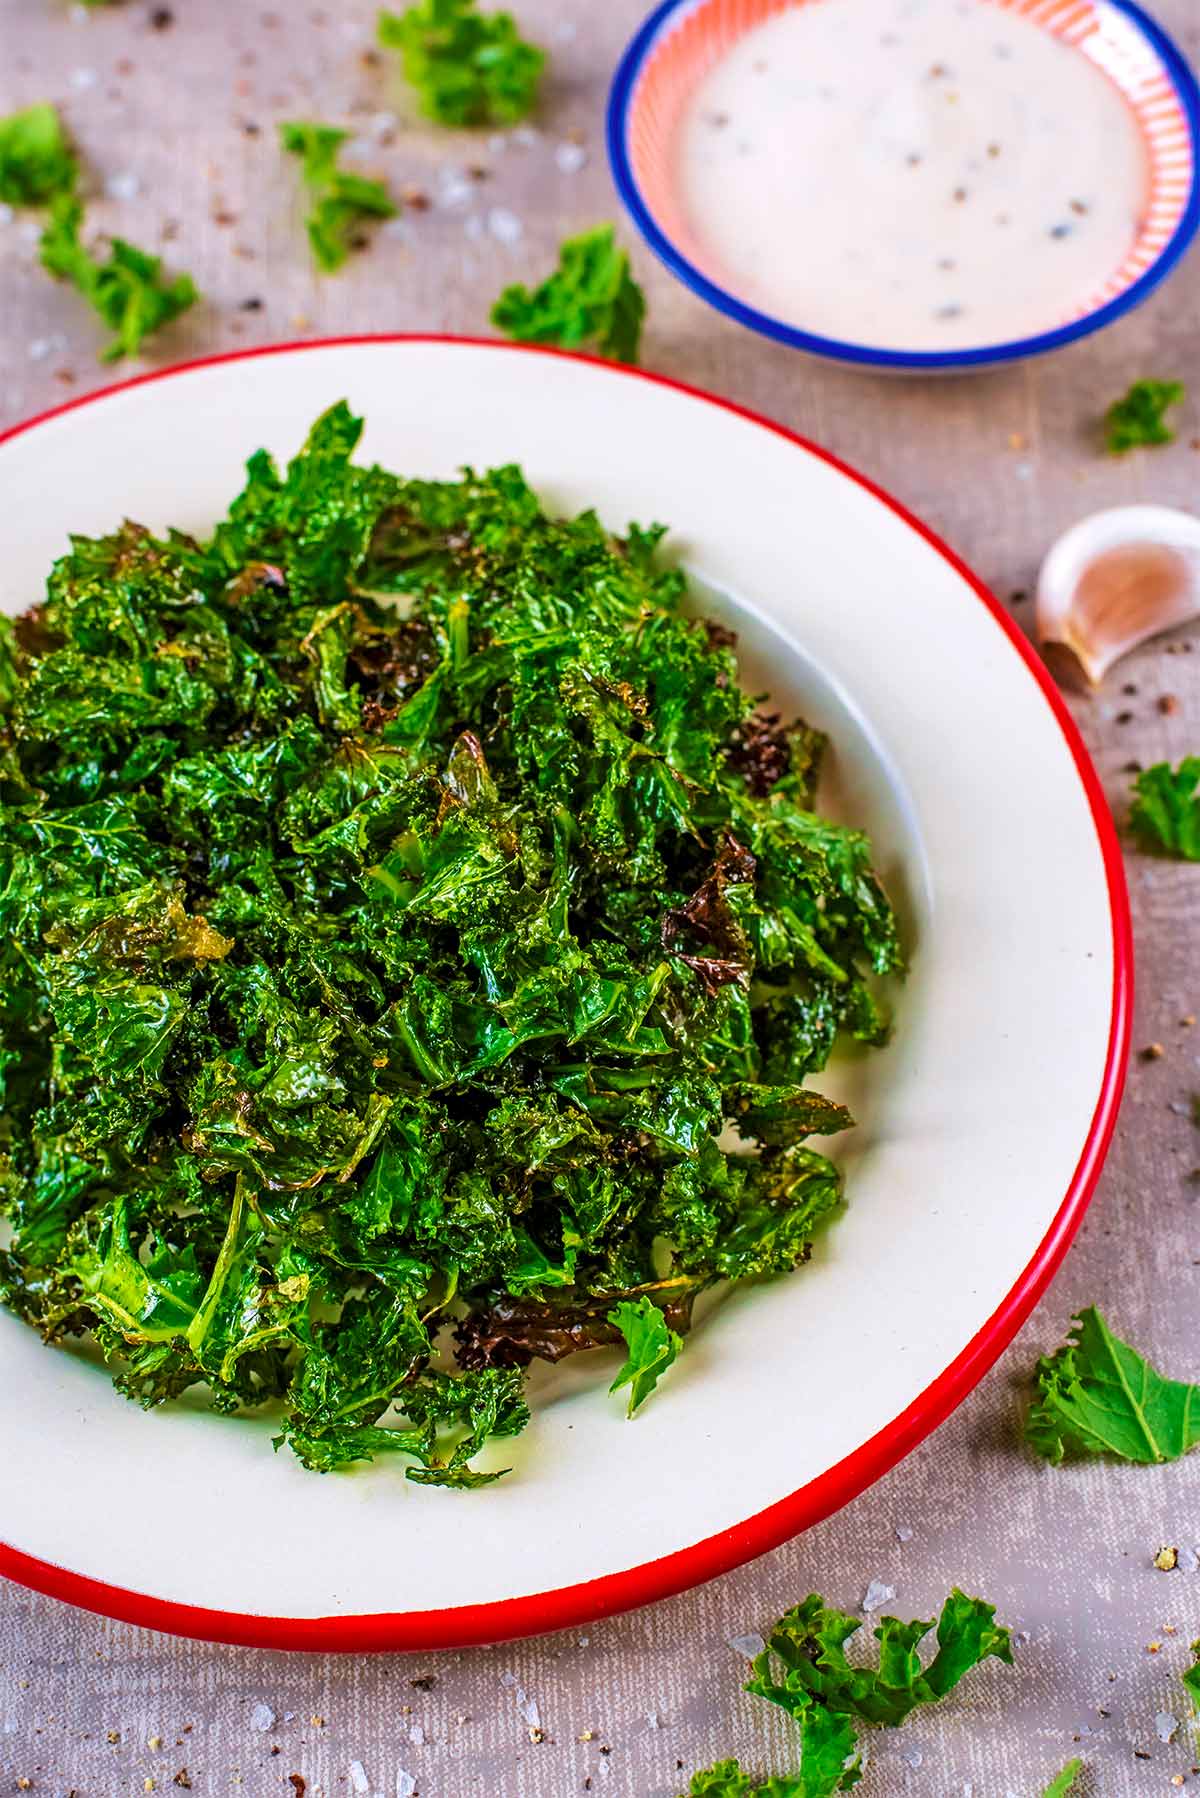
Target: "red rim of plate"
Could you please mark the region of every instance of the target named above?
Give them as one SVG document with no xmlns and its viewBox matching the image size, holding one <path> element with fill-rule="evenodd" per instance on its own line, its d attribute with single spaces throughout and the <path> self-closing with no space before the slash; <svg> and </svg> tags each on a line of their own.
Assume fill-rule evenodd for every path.
<svg viewBox="0 0 1200 1798">
<path fill-rule="evenodd" d="M 1106 1061 L 1093 1118 L 1070 1185 L 1036 1253 L 997 1310 L 946 1369 L 890 1424 L 810 1483 L 738 1525 L 646 1564 L 540 1594 L 442 1610 L 303 1618 L 237 1614 L 184 1604 L 107 1584 L 41 1560 L 0 1541 L 0 1574 L 44 1594 L 118 1620 L 200 1640 L 276 1649 L 358 1651 L 450 1649 L 555 1631 L 642 1606 L 705 1582 L 773 1549 L 842 1507 L 891 1469 L 958 1406 L 1008 1345 L 1054 1276 L 1090 1202 L 1114 1128 L 1128 1060 L 1133 987 L 1132 929 L 1119 839 L 1102 787 L 1079 732 L 1045 667 L 1019 629 L 975 575 L 941 539 L 877 484 L 789 429 L 729 400 L 658 374 L 572 354 L 623 378 L 653 382 L 720 408 L 778 435 L 838 470 L 898 515 L 962 576 L 1022 659 L 1061 729 L 1088 801 L 1102 854 L 1111 912 L 1114 963 L 1112 1004 Z M 293 351 L 363 344 L 460 343 L 508 354 L 565 355 L 554 349 L 441 334 L 379 334 L 345 336 L 243 349 L 151 371 L 60 405 L 0 433 L 0 444 L 57 417 L 115 393 L 212 365 Z"/>
</svg>

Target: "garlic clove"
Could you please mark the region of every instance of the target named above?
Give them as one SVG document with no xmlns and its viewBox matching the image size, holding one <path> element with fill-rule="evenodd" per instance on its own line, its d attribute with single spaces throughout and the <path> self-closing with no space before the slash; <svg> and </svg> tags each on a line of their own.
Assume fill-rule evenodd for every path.
<svg viewBox="0 0 1200 1798">
<path fill-rule="evenodd" d="M 1111 509 L 1083 519 L 1056 541 L 1042 564 L 1037 587 L 1036 632 L 1040 644 L 1062 646 L 1071 652 L 1091 684 L 1098 684 L 1111 665 L 1143 641 L 1200 615 L 1200 518 L 1172 508 L 1146 505 Z"/>
</svg>

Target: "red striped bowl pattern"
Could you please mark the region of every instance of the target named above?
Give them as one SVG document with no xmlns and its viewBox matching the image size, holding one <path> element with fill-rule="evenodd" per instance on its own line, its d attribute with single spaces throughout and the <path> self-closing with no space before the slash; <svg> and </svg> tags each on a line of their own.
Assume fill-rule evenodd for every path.
<svg viewBox="0 0 1200 1798">
<path fill-rule="evenodd" d="M 1102 0 L 979 0 L 1022 15 L 1086 55 L 1119 89 L 1137 122 L 1147 155 L 1148 188 L 1145 208 L 1125 259 L 1100 288 L 1063 316 L 1061 325 L 1089 315 L 1130 289 L 1161 256 L 1184 218 L 1195 177 L 1193 139 L 1177 91 L 1154 47 L 1126 16 Z M 630 98 L 626 127 L 626 143 L 634 181 L 660 229 L 690 261 L 703 268 L 705 255 L 695 242 L 679 201 L 674 172 L 675 143 L 683 111 L 694 88 L 740 37 L 773 16 L 796 5 L 837 4 L 837 0 L 696 0 L 672 15 L 645 60 Z"/>
</svg>

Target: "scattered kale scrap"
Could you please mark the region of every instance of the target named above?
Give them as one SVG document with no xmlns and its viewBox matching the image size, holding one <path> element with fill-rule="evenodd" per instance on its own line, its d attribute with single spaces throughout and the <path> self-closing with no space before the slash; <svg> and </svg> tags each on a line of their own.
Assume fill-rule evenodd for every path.
<svg viewBox="0 0 1200 1798">
<path fill-rule="evenodd" d="M 1140 772 L 1134 784 L 1134 796 L 1130 816 L 1131 825 L 1143 842 L 1178 858 L 1194 861 L 1200 860 L 1200 801 L 1196 796 L 1200 781 L 1200 757 L 1192 755 L 1183 758 L 1175 770 L 1164 761 Z"/>
<path fill-rule="evenodd" d="M 78 174 L 78 167 L 55 108 L 47 103 L 38 103 L 0 120 L 0 202 L 13 205 L 40 205 L 73 188 Z"/>
<path fill-rule="evenodd" d="M 1105 443 L 1110 454 L 1121 455 L 1136 447 L 1165 445 L 1173 441 L 1175 434 L 1165 421 L 1165 412 L 1185 399 L 1185 388 L 1180 382 L 1143 379 L 1134 383 L 1123 397 L 1111 404 L 1104 417 Z"/>
<path fill-rule="evenodd" d="M 281 476 L 265 452 L 209 542 L 128 525 L 103 540 L 75 539 L 38 606 L 0 635 L 0 992 L 3 1159 L 0 1297 L 51 1340 L 92 1332 L 126 1395 L 152 1406 L 200 1383 L 220 1409 L 282 1400 L 284 1438 L 315 1469 L 399 1451 L 415 1480 L 470 1486 L 475 1451 L 525 1423 L 524 1368 L 627 1337 L 636 1400 L 673 1356 L 704 1286 L 793 1269 L 841 1198 L 838 1174 L 804 1139 L 845 1127 L 849 1115 L 805 1086 L 841 1033 L 876 1043 L 886 1030 L 868 981 L 899 966 L 895 927 L 862 836 L 811 811 L 815 737 L 800 724 L 777 734 L 766 792 L 744 769 L 758 730 L 726 638 L 683 616 L 684 579 L 655 565 L 656 529 L 613 540 L 594 517 L 548 519 L 515 467 L 436 484 L 351 464 L 361 423 L 336 405 Z M 761 1154 L 727 1153 L 729 1124 Z"/>
<path fill-rule="evenodd" d="M 1025 1435 L 1033 1449 L 1054 1465 L 1071 1458 L 1108 1454 L 1129 1462 L 1152 1464 L 1178 1459 L 1200 1442 L 1200 1386 L 1165 1378 L 1129 1344 L 1116 1337 L 1099 1311 L 1089 1306 L 1073 1321 L 1066 1344 L 1052 1356 L 1040 1358 L 1035 1368 L 1033 1396 L 1026 1420 Z"/>
<path fill-rule="evenodd" d="M 422 111 L 435 122 L 450 127 L 515 124 L 533 109 L 546 57 L 540 48 L 522 39 L 512 16 L 506 10 L 481 14 L 475 0 L 419 0 L 400 14 L 382 10 L 377 18 L 379 43 L 401 52 L 403 73 L 418 94 Z"/>
<path fill-rule="evenodd" d="M 845 1647 L 861 1626 L 861 1619 L 829 1607 L 814 1593 L 774 1624 L 766 1646 L 753 1662 L 754 1675 L 745 1690 L 784 1708 L 797 1726 L 799 1765 L 793 1773 L 759 1783 L 733 1760 L 724 1760 L 693 1776 L 686 1798 L 828 1798 L 856 1787 L 863 1774 L 855 1721 L 897 1728 L 917 1706 L 940 1702 L 970 1670 L 992 1656 L 1011 1666 L 1010 1631 L 994 1622 L 996 1608 L 955 1588 L 944 1603 L 936 1626 L 937 1652 L 924 1667 L 917 1653 L 933 1622 L 884 1617 L 874 1633 L 879 1644 L 878 1667 L 849 1661 Z"/>
<path fill-rule="evenodd" d="M 40 238 L 40 260 L 49 273 L 72 283 L 115 334 L 112 342 L 100 353 L 100 359 L 107 363 L 139 352 L 144 338 L 182 314 L 199 296 L 191 277 L 182 273 L 169 282 L 161 280 L 161 260 L 118 238 L 112 238 L 107 261 L 100 262 L 79 238 L 84 209 L 71 194 L 60 194 L 53 202 L 50 219 Z"/>
<path fill-rule="evenodd" d="M 301 157 L 304 180 L 312 195 L 312 206 L 305 223 L 314 259 L 322 272 L 334 272 L 344 264 L 357 241 L 365 219 L 394 217 L 398 209 L 382 182 L 337 168 L 337 155 L 350 133 L 342 129 L 312 122 L 291 121 L 279 124 L 282 149 Z"/>
<path fill-rule="evenodd" d="M 532 291 L 518 283 L 505 287 L 492 309 L 491 321 L 513 340 L 577 349 L 591 345 L 599 354 L 628 363 L 636 363 L 645 307 L 644 293 L 631 274 L 629 255 L 617 245 L 613 226 L 606 223 L 561 243 L 557 268 Z"/>
</svg>

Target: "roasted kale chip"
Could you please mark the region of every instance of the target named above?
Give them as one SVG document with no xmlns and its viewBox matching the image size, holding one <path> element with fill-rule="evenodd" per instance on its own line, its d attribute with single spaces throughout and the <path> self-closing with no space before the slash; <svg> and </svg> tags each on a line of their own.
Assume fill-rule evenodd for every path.
<svg viewBox="0 0 1200 1798">
<path fill-rule="evenodd" d="M 895 928 L 863 837 L 809 809 L 817 738 L 755 721 L 727 641 L 686 616 L 684 578 L 656 563 L 654 530 L 613 539 L 595 517 L 548 518 L 515 467 L 434 483 L 352 464 L 361 423 L 336 405 L 282 473 L 264 453 L 208 542 L 127 524 L 103 540 L 76 539 L 51 573 L 44 602 L 0 633 L 0 1203 L 11 1241 L 0 1253 L 0 1297 L 50 1339 L 92 1332 L 125 1393 L 149 1406 L 201 1384 L 219 1407 L 281 1405 L 280 1439 L 320 1470 L 399 1451 L 417 1480 L 469 1487 L 483 1445 L 521 1429 L 528 1364 L 626 1340 L 635 1404 L 677 1353 L 699 1291 L 716 1281 L 776 1274 L 798 1265 L 841 1198 L 837 1171 L 805 1141 L 851 1121 L 805 1085 L 841 1034 L 877 1041 L 884 1027 L 870 984 L 900 965 Z"/>
</svg>

